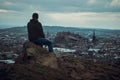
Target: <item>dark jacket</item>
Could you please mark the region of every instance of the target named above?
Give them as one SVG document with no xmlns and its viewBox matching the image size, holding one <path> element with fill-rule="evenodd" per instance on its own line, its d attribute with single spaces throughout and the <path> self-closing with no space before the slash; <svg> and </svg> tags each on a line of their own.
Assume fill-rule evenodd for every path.
<svg viewBox="0 0 120 80">
<path fill-rule="evenodd" d="M 27 27 L 28 31 L 28 39 L 31 41 L 37 40 L 39 38 L 45 38 L 44 32 L 43 31 L 42 24 L 37 20 L 31 19 L 29 23 L 28 21 Z"/>
</svg>

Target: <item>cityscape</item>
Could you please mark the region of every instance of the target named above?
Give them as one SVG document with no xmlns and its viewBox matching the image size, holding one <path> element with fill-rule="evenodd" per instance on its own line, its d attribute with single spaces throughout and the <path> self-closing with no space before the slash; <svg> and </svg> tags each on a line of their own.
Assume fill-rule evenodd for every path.
<svg viewBox="0 0 120 80">
<path fill-rule="evenodd" d="M 120 0 L 0 0 L 0 80 L 120 80 Z M 44 39 L 38 39 L 39 37 L 46 38 Z"/>
<path fill-rule="evenodd" d="M 120 30 L 110 30 L 88 29 L 72 28 L 58 27 L 52 27 L 52 29 L 51 30 L 51 26 L 45 26 L 44 29 L 46 37 L 46 38 L 50 39 L 53 43 L 54 47 L 54 52 L 58 57 L 67 56 L 79 57 L 81 60 L 85 60 L 94 62 L 102 64 L 106 64 L 108 65 L 120 67 Z M 12 54 L 12 57 L 9 56 L 7 57 L 12 59 L 19 55 L 22 50 L 22 49 L 24 42 L 28 41 L 27 36 L 27 31 L 26 27 L 14 27 L 16 28 L 12 28 L 2 29 L 0 31 L 0 59 L 3 60 L 8 59 L 1 55 L 5 54 L 4 55 Z M 56 29 L 58 28 L 58 32 Z M 54 31 L 55 30 L 57 31 Z"/>
</svg>

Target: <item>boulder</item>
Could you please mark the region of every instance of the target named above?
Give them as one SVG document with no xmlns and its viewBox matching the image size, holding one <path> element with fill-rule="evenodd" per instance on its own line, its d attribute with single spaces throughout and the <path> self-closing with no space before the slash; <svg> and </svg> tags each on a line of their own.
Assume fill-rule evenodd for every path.
<svg viewBox="0 0 120 80">
<path fill-rule="evenodd" d="M 54 53 L 51 53 L 47 51 L 48 50 L 41 47 L 40 46 L 35 44 L 31 42 L 25 42 L 23 45 L 23 49 L 18 58 L 16 61 L 16 63 L 25 63 L 34 64 L 38 64 L 50 67 L 51 68 L 58 68 L 57 59 Z"/>
</svg>

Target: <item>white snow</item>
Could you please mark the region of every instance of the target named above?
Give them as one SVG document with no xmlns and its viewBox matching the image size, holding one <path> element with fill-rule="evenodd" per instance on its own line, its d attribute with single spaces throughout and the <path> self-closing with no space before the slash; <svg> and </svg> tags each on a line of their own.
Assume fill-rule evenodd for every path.
<svg viewBox="0 0 120 80">
<path fill-rule="evenodd" d="M 61 48 L 55 47 L 53 48 L 55 52 L 65 52 L 63 53 L 68 52 L 75 52 L 76 50 L 69 49 L 65 48 Z"/>
<path fill-rule="evenodd" d="M 13 60 L 0 60 L 0 62 L 8 64 L 14 64 L 16 62 Z"/>
</svg>

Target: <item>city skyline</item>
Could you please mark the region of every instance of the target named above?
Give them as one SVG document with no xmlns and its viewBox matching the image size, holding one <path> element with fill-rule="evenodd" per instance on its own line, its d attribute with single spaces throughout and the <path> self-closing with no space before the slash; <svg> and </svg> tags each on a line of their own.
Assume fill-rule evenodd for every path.
<svg viewBox="0 0 120 80">
<path fill-rule="evenodd" d="M 36 12 L 39 13 L 40 16 L 39 21 L 41 21 L 43 25 L 56 26 L 61 26 L 87 28 L 94 28 L 113 29 L 120 29 L 120 0 L 66 0 L 62 1 L 58 0 L 49 0 L 51 1 L 45 0 L 36 0 L 32 1 L 28 0 L 7 0 L 1 0 L 0 3 L 0 25 L 20 26 L 24 26 L 28 24 L 27 23 L 31 18 L 32 13 Z"/>
</svg>

